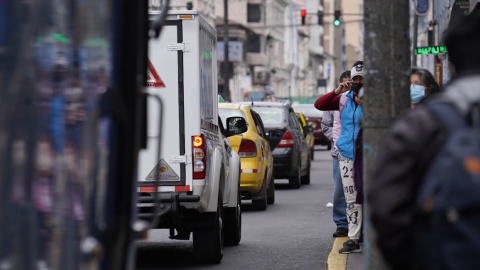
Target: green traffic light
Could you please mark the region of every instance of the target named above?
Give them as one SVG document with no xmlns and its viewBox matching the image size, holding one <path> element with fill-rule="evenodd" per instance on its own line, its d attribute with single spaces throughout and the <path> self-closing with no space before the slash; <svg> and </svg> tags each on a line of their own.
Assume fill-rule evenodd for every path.
<svg viewBox="0 0 480 270">
<path fill-rule="evenodd" d="M 339 26 L 341 24 L 339 20 L 335 20 L 334 23 L 335 26 Z"/>
</svg>

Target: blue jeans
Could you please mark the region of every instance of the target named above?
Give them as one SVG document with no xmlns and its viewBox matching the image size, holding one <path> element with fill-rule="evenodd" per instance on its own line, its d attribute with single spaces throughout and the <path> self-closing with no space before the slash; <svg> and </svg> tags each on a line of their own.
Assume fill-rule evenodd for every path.
<svg viewBox="0 0 480 270">
<path fill-rule="evenodd" d="M 346 211 L 347 206 L 343 189 L 343 185 L 341 175 L 339 161 L 337 157 L 332 157 L 333 161 L 333 171 L 334 187 L 333 210 L 333 219 L 337 226 L 337 228 L 343 228 L 348 229 L 348 223 Z"/>
</svg>

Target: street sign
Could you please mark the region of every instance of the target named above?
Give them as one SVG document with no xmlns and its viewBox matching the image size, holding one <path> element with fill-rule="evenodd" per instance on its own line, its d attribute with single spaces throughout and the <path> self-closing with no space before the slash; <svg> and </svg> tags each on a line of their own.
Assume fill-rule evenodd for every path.
<svg viewBox="0 0 480 270">
<path fill-rule="evenodd" d="M 415 48 L 415 55 L 419 55 L 434 54 L 446 53 L 448 52 L 446 46 L 432 46 L 430 47 L 421 47 Z"/>
<path fill-rule="evenodd" d="M 429 0 L 415 0 L 415 11 L 418 16 L 423 16 L 427 14 L 429 9 Z"/>
</svg>

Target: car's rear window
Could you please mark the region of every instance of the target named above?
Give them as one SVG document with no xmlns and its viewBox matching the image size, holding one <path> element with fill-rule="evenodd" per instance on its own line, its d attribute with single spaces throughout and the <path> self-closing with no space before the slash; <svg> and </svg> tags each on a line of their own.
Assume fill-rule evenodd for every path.
<svg viewBox="0 0 480 270">
<path fill-rule="evenodd" d="M 303 113 L 305 116 L 322 117 L 324 112 L 317 110 L 313 105 L 311 106 L 292 106 L 294 110 L 294 111 Z"/>
<path fill-rule="evenodd" d="M 253 110 L 258 113 L 261 117 L 264 124 L 264 125 L 268 125 L 281 124 L 285 122 L 284 118 L 284 110 L 283 108 L 271 107 L 254 107 Z"/>
<path fill-rule="evenodd" d="M 218 109 L 219 115 L 225 128 L 226 124 L 226 119 L 232 117 L 243 117 L 246 121 L 246 117 L 243 111 L 239 109 L 230 109 L 220 108 Z"/>
</svg>

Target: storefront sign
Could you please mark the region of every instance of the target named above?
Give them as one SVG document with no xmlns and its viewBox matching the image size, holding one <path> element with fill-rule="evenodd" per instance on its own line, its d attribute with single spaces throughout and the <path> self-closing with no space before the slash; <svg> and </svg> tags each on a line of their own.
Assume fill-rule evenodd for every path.
<svg viewBox="0 0 480 270">
<path fill-rule="evenodd" d="M 468 0 L 456 0 L 453 6 L 452 7 L 449 26 L 450 27 L 460 22 L 465 16 L 469 15 L 470 5 L 470 1 Z"/>
<path fill-rule="evenodd" d="M 421 47 L 415 48 L 415 55 L 433 54 L 446 53 L 448 52 L 446 46 L 433 46 L 429 47 Z"/>
</svg>

